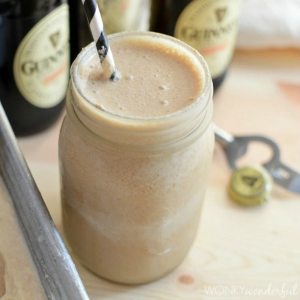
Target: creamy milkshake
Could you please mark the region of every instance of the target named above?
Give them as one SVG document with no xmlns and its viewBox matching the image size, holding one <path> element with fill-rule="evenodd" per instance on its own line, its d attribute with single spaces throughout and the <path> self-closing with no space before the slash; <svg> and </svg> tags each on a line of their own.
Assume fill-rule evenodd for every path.
<svg viewBox="0 0 300 300">
<path fill-rule="evenodd" d="M 113 82 L 102 79 L 97 54 L 93 44 L 84 49 L 73 64 L 71 75 L 70 89 L 67 102 L 67 115 L 62 128 L 60 138 L 60 164 L 62 189 L 63 223 L 67 239 L 74 252 L 83 264 L 98 275 L 114 281 L 131 284 L 147 282 L 161 277 L 179 264 L 187 253 L 194 239 L 197 228 L 204 195 L 209 166 L 211 161 L 214 137 L 211 124 L 212 112 L 212 94 L 211 79 L 205 63 L 201 56 L 190 47 L 172 38 L 152 33 L 128 33 L 111 36 L 110 43 L 117 66 L 122 75 L 120 80 Z"/>
</svg>

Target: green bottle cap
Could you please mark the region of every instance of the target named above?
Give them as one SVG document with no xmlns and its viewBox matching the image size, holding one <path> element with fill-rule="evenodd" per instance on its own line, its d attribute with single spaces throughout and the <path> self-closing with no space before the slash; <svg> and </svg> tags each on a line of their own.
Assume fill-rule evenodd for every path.
<svg viewBox="0 0 300 300">
<path fill-rule="evenodd" d="M 230 181 L 229 188 L 229 195 L 233 201 L 246 206 L 252 206 L 259 205 L 263 203 L 267 200 L 271 190 L 272 186 L 272 181 L 270 176 L 266 170 L 261 167 L 247 166 L 235 170 L 232 174 Z"/>
</svg>

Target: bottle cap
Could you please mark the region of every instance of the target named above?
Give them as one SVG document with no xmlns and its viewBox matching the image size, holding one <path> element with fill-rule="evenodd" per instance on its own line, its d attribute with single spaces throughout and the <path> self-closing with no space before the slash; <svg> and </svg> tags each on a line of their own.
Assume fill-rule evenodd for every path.
<svg viewBox="0 0 300 300">
<path fill-rule="evenodd" d="M 233 201 L 246 206 L 254 206 L 259 205 L 263 203 L 267 200 L 271 190 L 272 185 L 272 181 L 270 176 L 266 170 L 261 167 L 248 166 L 236 169 L 232 174 L 230 181 L 229 188 L 229 195 Z"/>
</svg>

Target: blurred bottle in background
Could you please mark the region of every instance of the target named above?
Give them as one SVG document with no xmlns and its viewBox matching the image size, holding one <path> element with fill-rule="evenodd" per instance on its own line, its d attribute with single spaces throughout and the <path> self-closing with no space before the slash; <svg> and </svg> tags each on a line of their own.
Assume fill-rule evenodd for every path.
<svg viewBox="0 0 300 300">
<path fill-rule="evenodd" d="M 37 132 L 47 127 L 54 122 L 62 109 L 68 80 L 69 58 L 69 44 L 68 7 L 64 0 L 0 0 L 0 99 L 13 128 L 17 135 L 23 135 Z"/>
<path fill-rule="evenodd" d="M 109 34 L 123 31 L 148 30 L 149 26 L 150 0 L 98 0 L 106 32 Z"/>
<path fill-rule="evenodd" d="M 97 0 L 100 8 L 105 30 L 107 34 L 125 31 L 148 30 L 149 28 L 149 24 L 151 0 Z M 92 40 L 82 6 L 81 0 L 69 0 L 70 12 L 71 45 L 71 60 L 73 61 L 82 48 L 91 42 Z"/>
<path fill-rule="evenodd" d="M 175 36 L 193 47 L 199 51 L 203 55 L 207 62 L 213 79 L 214 91 L 218 89 L 224 79 L 232 57 L 235 46 L 235 42 L 238 30 L 238 20 L 240 5 L 240 0 L 152 0 L 151 15 L 151 30 Z"/>
</svg>

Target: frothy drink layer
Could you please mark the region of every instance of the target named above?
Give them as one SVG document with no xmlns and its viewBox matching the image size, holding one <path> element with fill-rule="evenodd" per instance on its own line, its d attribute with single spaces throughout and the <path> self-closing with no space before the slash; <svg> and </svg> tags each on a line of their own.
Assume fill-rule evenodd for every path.
<svg viewBox="0 0 300 300">
<path fill-rule="evenodd" d="M 155 117 L 169 114 L 181 110 L 196 101 L 200 94 L 202 89 L 201 71 L 197 60 L 192 56 L 187 54 L 187 50 L 180 46 L 172 47 L 165 41 L 160 38 L 150 38 L 145 36 L 127 38 L 125 39 L 111 39 L 111 46 L 116 65 L 122 76 L 120 80 L 114 82 L 107 80 L 101 79 L 101 66 L 96 52 L 82 59 L 79 68 L 79 79 L 77 83 L 81 94 L 90 102 L 96 105 L 101 109 L 118 115 L 130 117 Z"/>
</svg>

